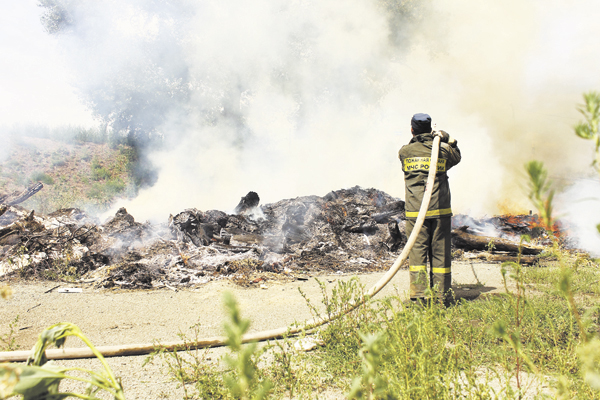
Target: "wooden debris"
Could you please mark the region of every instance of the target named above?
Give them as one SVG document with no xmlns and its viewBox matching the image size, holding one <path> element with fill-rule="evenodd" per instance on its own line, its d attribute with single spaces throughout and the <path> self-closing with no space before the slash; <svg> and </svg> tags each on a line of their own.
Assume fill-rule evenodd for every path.
<svg viewBox="0 0 600 400">
<path fill-rule="evenodd" d="M 59 285 L 55 286 L 49 289 L 44 292 L 45 294 L 50 292 L 54 290 L 55 289 L 59 288 L 62 285 Z"/>
<path fill-rule="evenodd" d="M 12 193 L 7 195 L 0 195 L 0 204 L 13 205 L 19 204 L 25 201 L 34 195 L 38 192 L 43 188 L 43 184 L 40 181 L 20 192 L 18 191 Z"/>
<path fill-rule="evenodd" d="M 462 227 L 452 231 L 452 241 L 455 246 L 467 250 L 475 250 L 482 251 L 491 250 L 508 252 L 518 254 L 519 252 L 519 244 L 508 240 L 494 237 L 472 235 L 466 232 L 467 227 Z M 526 244 L 521 245 L 521 253 L 528 255 L 537 255 L 543 251 L 543 247 L 539 247 Z"/>
<path fill-rule="evenodd" d="M 58 290 L 58 293 L 82 293 L 83 289 L 81 288 L 62 288 Z"/>
<path fill-rule="evenodd" d="M 250 191 L 246 196 L 242 197 L 238 204 L 235 208 L 234 212 L 237 214 L 241 214 L 258 206 L 260 202 L 260 198 L 256 192 Z"/>
</svg>

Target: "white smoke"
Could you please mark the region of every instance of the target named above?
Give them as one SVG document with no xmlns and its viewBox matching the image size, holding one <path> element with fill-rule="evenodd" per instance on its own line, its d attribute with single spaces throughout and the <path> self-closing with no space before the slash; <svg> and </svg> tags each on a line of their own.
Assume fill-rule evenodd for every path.
<svg viewBox="0 0 600 400">
<path fill-rule="evenodd" d="M 442 0 L 403 2 L 388 0 L 297 0 L 217 1 L 213 0 L 147 1 L 140 0 L 64 1 L 73 20 L 56 37 L 70 66 L 79 92 L 96 113 L 117 126 L 135 126 L 161 133 L 165 138 L 164 148 L 149 155 L 159 171 L 157 183 L 123 205 L 138 219 L 163 217 L 187 207 L 230 209 L 250 190 L 258 192 L 263 203 L 301 195 L 324 194 L 330 190 L 357 185 L 378 188 L 403 199 L 403 180 L 396 151 L 410 140 L 410 117 L 417 112 L 429 113 L 438 126 L 457 138 L 464 160 L 450 172 L 454 211 L 474 214 L 529 210 L 530 206 L 518 185 L 523 181 L 523 164 L 532 159 L 544 160 L 555 178 L 571 179 L 590 168 L 584 156 L 589 144 L 575 137 L 571 128 L 579 118 L 575 108 L 583 92 L 600 88 L 600 54 L 595 50 L 600 27 L 593 18 L 600 12 L 600 3 L 589 0 L 566 5 L 561 1 L 510 0 L 498 3 Z M 408 6 L 404 14 L 391 13 L 394 4 Z"/>
<path fill-rule="evenodd" d="M 41 9 L 36 5 L 36 0 L 26 0 L 22 1 L 3 1 L 0 16 L 0 47 L 1 51 L 0 64 L 0 138 L 7 128 L 16 125 L 44 125 L 52 127 L 71 124 L 91 126 L 95 123 L 89 112 L 81 103 L 72 84 L 67 66 L 68 59 L 61 56 L 58 38 L 50 36 L 45 32 L 40 22 Z M 1 148 L 6 149 L 6 141 Z"/>
<path fill-rule="evenodd" d="M 596 226 L 600 223 L 600 180 L 597 178 L 580 179 L 557 197 L 557 211 L 561 220 L 566 222 L 569 229 L 569 236 L 575 238 L 577 247 L 587 251 L 595 257 L 600 257 L 600 234 Z"/>
<path fill-rule="evenodd" d="M 207 128 L 192 117 L 184 129 L 175 121 L 182 133 L 180 151 L 159 156 L 163 168 L 158 183 L 131 204 L 131 208 L 148 205 L 148 199 L 158 195 L 172 198 L 179 206 L 197 204 L 205 208 L 232 206 L 239 196 L 252 189 L 268 201 L 304 194 L 323 194 L 330 189 L 358 185 L 376 187 L 403 198 L 403 186 L 396 151 L 409 140 L 409 120 L 414 112 L 428 112 L 440 126 L 458 138 L 465 158 L 451 174 L 455 211 L 476 214 L 526 210 L 530 208 L 521 188 L 523 164 L 530 159 L 544 159 L 555 176 L 566 176 L 587 169 L 587 162 L 578 157 L 585 145 L 571 134 L 571 126 L 577 119 L 575 104 L 580 101 L 582 91 L 599 83 L 598 75 L 590 73 L 600 66 L 600 56 L 573 51 L 565 63 L 554 62 L 564 44 L 552 45 L 553 38 L 566 34 L 575 43 L 584 44 L 598 28 L 591 22 L 584 28 L 573 19 L 590 10 L 582 7 L 565 10 L 554 2 L 543 8 L 532 2 L 506 2 L 496 5 L 469 2 L 434 2 L 424 11 L 428 16 L 418 30 L 410 30 L 411 42 L 404 47 L 392 46 L 390 26 L 386 23 L 384 11 L 371 1 L 354 1 L 341 8 L 337 2 L 265 2 L 252 9 L 239 4 L 219 4 L 197 18 L 187 50 L 192 74 L 203 88 L 191 105 L 207 103 L 204 93 L 226 93 L 232 81 L 241 88 L 228 106 L 242 116 L 245 132 L 251 132 L 239 148 L 230 146 L 240 126 L 221 124 Z M 571 86 L 577 78 L 568 72 L 571 64 L 577 64 L 577 72 L 588 71 L 586 78 Z M 176 199 L 169 192 L 191 194 Z M 548 163 L 561 158 L 565 163 Z M 587 7 L 599 8 L 588 1 Z"/>
</svg>

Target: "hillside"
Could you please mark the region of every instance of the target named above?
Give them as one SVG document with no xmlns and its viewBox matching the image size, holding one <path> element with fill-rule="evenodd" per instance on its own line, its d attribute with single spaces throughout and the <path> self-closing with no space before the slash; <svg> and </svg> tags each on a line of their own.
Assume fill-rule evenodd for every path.
<svg viewBox="0 0 600 400">
<path fill-rule="evenodd" d="M 39 181 L 44 184 L 44 189 L 20 205 L 28 209 L 35 209 L 37 213 L 47 214 L 61 208 L 76 207 L 92 213 L 106 210 L 116 198 L 132 196 L 135 192 L 131 173 L 135 152 L 131 147 L 121 144 L 112 146 L 106 143 L 96 143 L 81 141 L 66 142 L 61 140 L 33 137 L 13 137 L 10 141 L 10 151 L 0 161 L 0 195 L 23 189 L 32 183 Z"/>
</svg>

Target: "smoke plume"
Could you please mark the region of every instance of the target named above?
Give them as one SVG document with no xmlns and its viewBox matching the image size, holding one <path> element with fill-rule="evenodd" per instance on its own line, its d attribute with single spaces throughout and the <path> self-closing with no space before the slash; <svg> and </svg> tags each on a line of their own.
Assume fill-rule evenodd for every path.
<svg viewBox="0 0 600 400">
<path fill-rule="evenodd" d="M 557 0 L 541 2 L 530 0 L 496 2 L 405 0 L 259 0 L 253 1 L 167 0 L 43 0 L 45 28 L 60 42 L 81 98 L 110 129 L 136 136 L 141 141 L 159 137 L 160 147 L 148 146 L 146 152 L 158 172 L 156 183 L 123 205 L 138 218 L 159 218 L 187 207 L 233 209 L 239 197 L 251 190 L 258 192 L 263 203 L 300 195 L 324 194 L 329 190 L 357 185 L 375 187 L 403 199 L 403 179 L 396 151 L 410 140 L 410 117 L 417 112 L 429 113 L 438 126 L 457 138 L 464 160 L 450 172 L 454 212 L 489 213 L 529 210 L 522 188 L 524 163 L 530 159 L 544 160 L 556 182 L 568 183 L 589 169 L 589 146 L 572 133 L 582 92 L 600 87 L 600 56 L 594 46 L 600 30 L 594 18 L 600 11 L 600 4 L 591 0 L 568 4 Z"/>
<path fill-rule="evenodd" d="M 600 222 L 600 180 L 591 178 L 578 180 L 566 190 L 558 196 L 557 201 L 559 218 L 568 221 L 568 225 L 570 236 L 574 238 L 576 242 L 576 247 L 587 251 L 595 257 L 600 257 L 600 236 L 596 227 Z"/>
</svg>

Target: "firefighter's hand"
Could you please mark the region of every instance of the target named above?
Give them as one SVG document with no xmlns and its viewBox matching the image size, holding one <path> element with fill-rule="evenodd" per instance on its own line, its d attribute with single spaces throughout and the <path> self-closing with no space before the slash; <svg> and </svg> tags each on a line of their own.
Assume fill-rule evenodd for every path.
<svg viewBox="0 0 600 400">
<path fill-rule="evenodd" d="M 455 147 L 457 143 L 457 141 L 453 138 L 446 132 L 442 130 L 438 130 L 440 131 L 436 131 L 436 136 L 439 136 L 441 140 L 441 142 L 448 143 L 450 146 Z"/>
<path fill-rule="evenodd" d="M 440 137 L 442 143 L 443 142 L 448 143 L 450 137 L 448 133 L 442 130 L 439 130 L 435 132 L 436 137 L 437 136 Z"/>
</svg>

